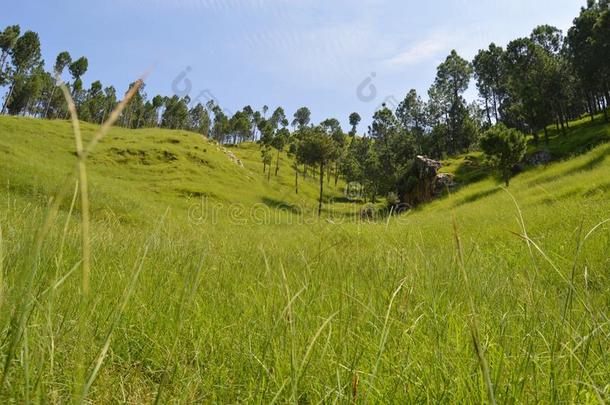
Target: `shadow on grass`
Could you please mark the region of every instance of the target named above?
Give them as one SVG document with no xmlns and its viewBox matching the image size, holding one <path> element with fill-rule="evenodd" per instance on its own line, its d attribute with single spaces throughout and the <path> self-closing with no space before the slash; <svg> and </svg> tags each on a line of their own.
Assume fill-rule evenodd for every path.
<svg viewBox="0 0 610 405">
<path fill-rule="evenodd" d="M 600 115 L 594 122 L 588 121 L 580 122 L 568 129 L 566 135 L 554 128 L 549 128 L 549 144 L 544 146 L 543 137 L 541 133 L 541 141 L 539 145 L 530 144 L 536 151 L 546 147 L 552 155 L 554 160 L 562 159 L 584 154 L 601 144 L 610 141 L 610 135 L 609 124 Z"/>
<path fill-rule="evenodd" d="M 584 163 L 583 164 L 569 170 L 563 174 L 568 175 L 574 174 L 578 172 L 585 171 L 590 171 L 596 168 L 602 164 L 606 158 L 606 157 L 610 155 L 610 148 L 605 148 L 600 152 L 598 156 L 595 156 Z"/>
<path fill-rule="evenodd" d="M 455 203 L 455 206 L 458 207 L 463 205 L 472 203 L 485 198 L 493 195 L 502 190 L 498 187 L 496 188 L 475 193 L 459 200 Z"/>
<path fill-rule="evenodd" d="M 594 122 L 581 122 L 569 129 L 565 135 L 555 129 L 549 129 L 549 143 L 545 145 L 543 134 L 539 134 L 541 141 L 536 146 L 531 138 L 529 144 L 528 155 L 539 151 L 548 150 L 553 158 L 551 163 L 585 154 L 602 144 L 610 141 L 610 125 L 598 116 Z M 463 161 L 458 164 L 457 168 L 454 172 L 456 181 L 462 185 L 475 183 L 493 176 L 493 171 L 485 162 L 484 155 L 467 155 Z M 537 179 L 533 183 L 549 181 L 559 176 L 571 175 L 581 171 L 592 170 L 601 165 L 610 152 L 610 148 L 606 148 L 588 161 L 579 166 L 561 173 Z M 527 165 L 522 172 L 526 172 L 537 167 Z"/>
<path fill-rule="evenodd" d="M 538 203 L 548 205 L 553 205 L 577 196 L 581 196 L 583 193 L 583 189 L 571 189 L 559 195 L 554 196 L 549 194 L 548 196 L 541 199 Z"/>
<path fill-rule="evenodd" d="M 263 197 L 262 202 L 268 207 L 280 210 L 289 212 L 295 214 L 300 214 L 302 210 L 298 207 L 284 201 L 279 200 L 267 197 Z"/>
<path fill-rule="evenodd" d="M 463 162 L 459 163 L 457 168 L 454 172 L 456 181 L 461 184 L 471 184 L 485 179 L 492 174 L 490 168 L 486 165 L 485 160 L 483 155 L 477 156 L 469 155 L 465 157 Z"/>
<path fill-rule="evenodd" d="M 586 197 L 590 197 L 595 195 L 599 193 L 600 194 L 605 194 L 610 192 L 610 182 L 608 182 L 592 189 L 586 192 L 585 195 Z"/>
<path fill-rule="evenodd" d="M 548 182 L 563 176 L 569 176 L 577 174 L 581 172 L 585 172 L 594 170 L 601 165 L 610 154 L 610 145 L 602 149 L 592 157 L 585 162 L 575 167 L 571 168 L 559 173 L 555 173 L 541 177 L 536 178 L 528 183 L 528 185 L 531 185 Z"/>
<path fill-rule="evenodd" d="M 364 202 L 365 201 L 361 198 L 350 198 L 343 195 L 339 195 L 341 196 L 331 196 L 323 200 L 327 203 L 334 203 L 353 204 L 363 204 Z"/>
</svg>

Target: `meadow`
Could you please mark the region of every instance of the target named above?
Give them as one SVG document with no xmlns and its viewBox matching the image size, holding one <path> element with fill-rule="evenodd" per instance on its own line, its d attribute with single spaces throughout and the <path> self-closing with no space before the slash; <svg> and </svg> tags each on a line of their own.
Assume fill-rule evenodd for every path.
<svg viewBox="0 0 610 405">
<path fill-rule="evenodd" d="M 366 222 L 351 214 L 354 205 L 342 200 L 343 183 L 329 185 L 328 202 L 321 220 L 313 220 L 317 194 L 317 179 L 300 179 L 299 195 L 294 191 L 294 174 L 284 154 L 279 177 L 264 175 L 257 144 L 228 149 L 245 165 L 240 168 L 221 147 L 195 134 L 180 131 L 112 129 L 91 155 L 87 166 L 92 219 L 90 292 L 83 294 L 81 219 L 72 130 L 68 122 L 0 116 L 0 402 L 175 403 L 414 403 L 604 403 L 610 400 L 610 148 L 610 126 L 577 121 L 567 136 L 554 135 L 549 149 L 578 151 L 560 161 L 520 173 L 506 190 L 477 163 L 475 170 L 484 171 L 471 178 L 473 159 L 449 159 L 446 169 L 473 181 L 451 195 L 403 215 Z M 213 205 L 223 207 L 215 220 L 194 215 Z M 85 142 L 98 127 L 82 123 Z M 275 219 L 262 221 L 252 206 Z M 56 197 L 60 190 L 68 190 L 60 203 Z"/>
</svg>

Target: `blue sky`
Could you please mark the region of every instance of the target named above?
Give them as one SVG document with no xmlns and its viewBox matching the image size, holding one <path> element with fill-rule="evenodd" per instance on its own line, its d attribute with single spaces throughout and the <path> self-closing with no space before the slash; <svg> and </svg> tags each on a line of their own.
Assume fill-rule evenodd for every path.
<svg viewBox="0 0 610 405">
<path fill-rule="evenodd" d="M 189 81 L 191 98 L 214 98 L 230 112 L 249 104 L 256 108 L 283 106 L 289 116 L 300 106 L 310 106 L 314 121 L 336 116 L 347 128 L 347 117 L 354 110 L 363 116 L 363 131 L 374 111 L 384 101 L 401 100 L 411 87 L 425 94 L 434 77 L 436 67 L 453 48 L 469 60 L 481 48 L 493 42 L 504 46 L 509 40 L 529 34 L 537 24 L 552 24 L 566 31 L 585 1 L 573 0 L 262 0 L 20 0 L 5 7 L 0 17 L 0 27 L 15 23 L 40 33 L 45 61 L 50 68 L 58 52 L 68 50 L 73 57 L 88 56 L 90 69 L 84 78 L 85 84 L 98 79 L 105 85 L 112 84 L 123 92 L 130 82 L 154 66 L 146 87 L 148 95 L 183 93 Z M 477 97 L 472 83 L 467 97 Z"/>
</svg>

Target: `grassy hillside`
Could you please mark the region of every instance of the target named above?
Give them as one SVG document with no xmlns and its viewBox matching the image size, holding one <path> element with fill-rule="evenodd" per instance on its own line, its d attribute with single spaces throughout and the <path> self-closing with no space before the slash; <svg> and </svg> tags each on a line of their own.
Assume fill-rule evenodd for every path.
<svg viewBox="0 0 610 405">
<path fill-rule="evenodd" d="M 291 170 L 283 165 L 279 180 L 264 178 L 255 145 L 233 150 L 244 162 L 244 170 L 230 160 L 222 150 L 193 134 L 155 130 L 137 131 L 115 130 L 97 149 L 88 168 L 91 176 L 93 253 L 91 297 L 81 300 L 79 204 L 66 199 L 62 210 L 47 222 L 49 233 L 39 245 L 35 236 L 44 224 L 50 198 L 62 182 L 74 183 L 71 133 L 67 123 L 0 117 L 0 366 L 5 379 L 0 392 L 1 402 L 62 402 L 85 394 L 93 403 L 142 402 L 278 402 L 396 402 L 486 402 L 486 384 L 472 339 L 482 348 L 495 398 L 500 403 L 540 402 L 599 403 L 610 400 L 610 270 L 610 144 L 603 143 L 577 157 L 527 171 L 512 180 L 509 194 L 489 176 L 417 211 L 377 223 L 362 223 L 346 215 L 318 222 L 285 204 L 314 204 L 317 183 L 310 181 L 296 197 Z M 210 212 L 211 207 L 192 205 L 206 196 L 228 208 L 218 218 L 193 213 Z M 583 139 L 598 129 L 607 135 L 610 126 L 583 126 L 569 135 Z M 85 126 L 88 137 L 95 127 Z"/>
<path fill-rule="evenodd" d="M 547 128 L 549 137 L 548 142 L 544 140 L 544 133 L 539 134 L 541 140 L 538 144 L 534 143 L 533 137 L 529 137 L 528 155 L 540 151 L 547 151 L 551 156 L 553 161 L 565 160 L 582 154 L 603 143 L 610 142 L 610 126 L 603 119 L 603 114 L 596 116 L 593 122 L 587 117 L 570 123 L 570 128 L 565 135 L 553 126 Z M 441 172 L 454 174 L 459 184 L 469 184 L 490 176 L 490 172 L 485 162 L 482 152 L 472 152 L 456 157 L 452 157 L 444 160 Z"/>
<path fill-rule="evenodd" d="M 234 203 L 267 205 L 272 208 L 296 206 L 305 208 L 317 206 L 319 185 L 316 179 L 299 180 L 299 195 L 295 193 L 294 172 L 285 153 L 281 157 L 279 174 L 275 176 L 275 155 L 271 177 L 264 174 L 258 144 L 248 144 L 228 149 L 194 133 L 154 129 L 132 130 L 114 128 L 90 158 L 89 170 L 92 184 L 93 199 L 99 210 L 108 209 L 123 218 L 139 219 L 143 213 L 159 215 L 167 208 L 186 209 L 191 202 L 205 199 L 212 203 L 228 204 Z M 64 181 L 74 181 L 66 177 L 75 166 L 74 140 L 69 122 L 40 120 L 17 117 L 0 117 L 0 184 L 9 184 L 12 191 L 30 197 L 36 195 L 45 199 L 58 189 Z M 91 137 L 97 126 L 81 122 L 85 141 Z M 334 187 L 334 180 L 328 188 L 328 198 L 341 197 L 341 187 Z M 232 158 L 231 154 L 242 161 L 243 168 Z"/>
</svg>

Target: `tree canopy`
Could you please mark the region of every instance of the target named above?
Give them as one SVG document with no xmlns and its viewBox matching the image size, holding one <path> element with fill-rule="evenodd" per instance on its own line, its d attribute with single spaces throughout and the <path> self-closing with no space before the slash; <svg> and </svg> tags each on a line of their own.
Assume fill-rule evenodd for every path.
<svg viewBox="0 0 610 405">
<path fill-rule="evenodd" d="M 551 25 L 535 26 L 529 35 L 514 39 L 502 46 L 492 43 L 477 52 L 472 61 L 467 61 L 454 49 L 437 68 L 435 78 L 425 97 L 410 89 L 394 111 L 385 105 L 375 111 L 367 129 L 358 131 L 363 119 L 357 111 L 346 117 L 350 127 L 346 135 L 338 118 L 330 117 L 317 124 L 313 123 L 310 107 L 304 106 L 288 112 L 280 105 L 271 110 L 267 104 L 259 108 L 248 105 L 234 112 L 224 109 L 211 95 L 206 101 L 193 100 L 187 95 L 155 95 L 149 98 L 143 86 L 133 95 L 116 124 L 130 128 L 158 127 L 193 131 L 222 143 L 259 142 L 265 171 L 275 162 L 276 176 L 281 168 L 282 156 L 287 153 L 294 157 L 295 191 L 298 192 L 299 173 L 304 177 L 319 170 L 322 203 L 324 177 L 360 183 L 364 199 L 374 200 L 398 191 L 413 160 L 419 154 L 438 159 L 476 149 L 483 149 L 503 172 L 520 155 L 522 140 L 517 134 L 530 134 L 537 143 L 542 133 L 548 142 L 548 127 L 553 125 L 565 135 L 571 120 L 587 114 L 592 121 L 601 112 L 607 121 L 610 94 L 610 0 L 588 0 L 566 34 Z M 74 60 L 68 51 L 62 51 L 56 57 L 50 72 L 45 70 L 38 33 L 23 31 L 19 25 L 9 25 L 0 32 L 0 87 L 4 88 L 3 113 L 54 119 L 68 118 L 67 104 L 57 86 L 68 70 L 71 79 L 68 84 L 81 120 L 102 123 L 118 103 L 120 95 L 114 87 L 88 77 L 89 63 L 85 55 Z M 473 80 L 480 98 L 469 103 L 464 96 Z"/>
</svg>

